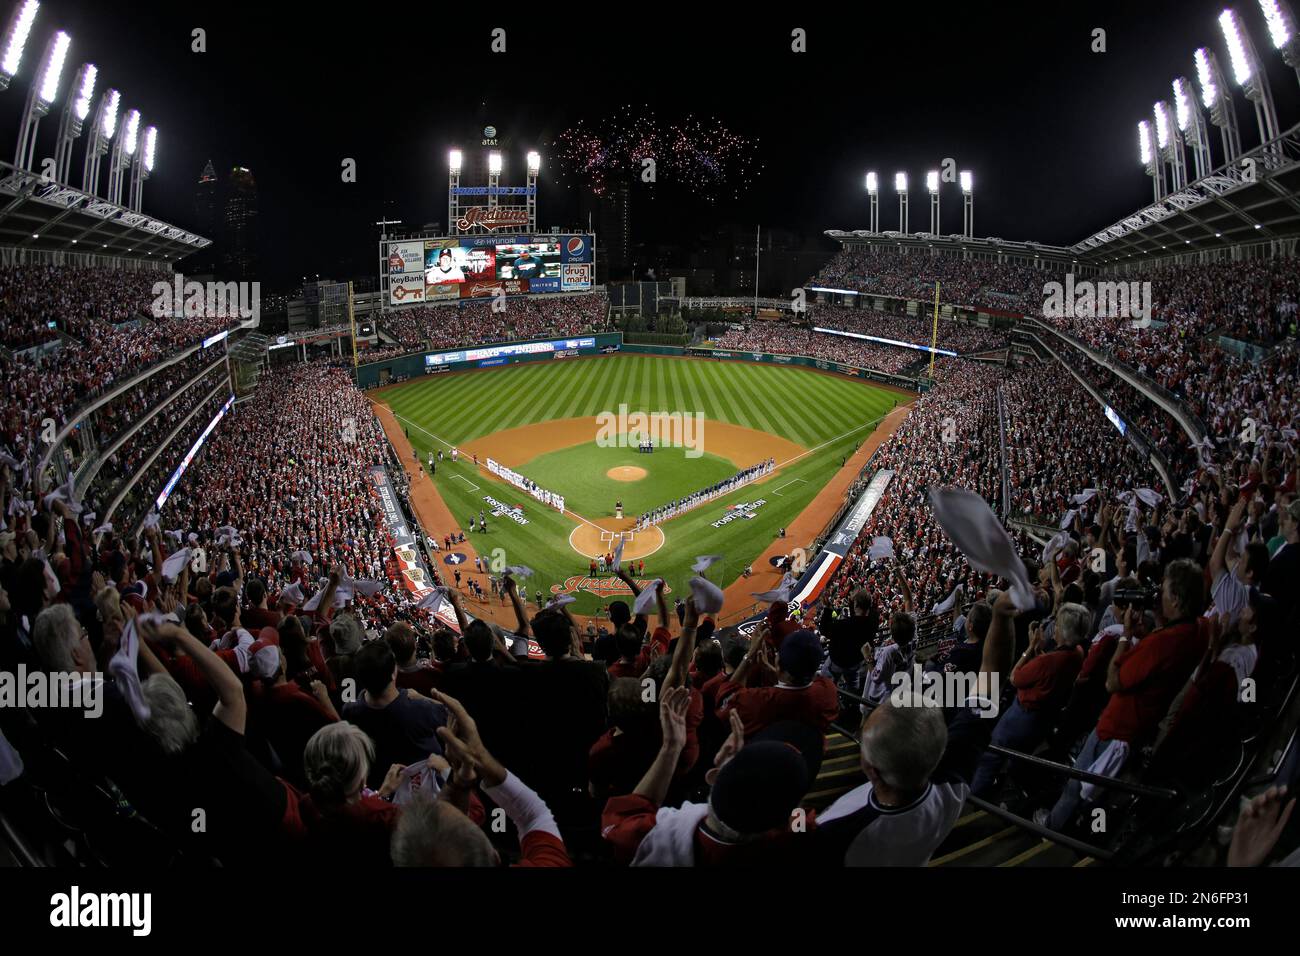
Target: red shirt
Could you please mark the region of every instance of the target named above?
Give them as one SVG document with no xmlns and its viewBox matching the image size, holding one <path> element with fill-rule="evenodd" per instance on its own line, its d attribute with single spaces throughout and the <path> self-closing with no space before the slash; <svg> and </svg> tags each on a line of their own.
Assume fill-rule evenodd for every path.
<svg viewBox="0 0 1300 956">
<path fill-rule="evenodd" d="M 1201 626 L 1202 618 L 1183 622 L 1157 631 L 1140 640 L 1121 660 L 1117 668 L 1118 689 L 1113 692 L 1099 719 L 1096 730 L 1100 740 L 1119 740 L 1141 744 L 1154 735 L 1174 699 L 1189 679 L 1207 646 L 1208 636 Z"/>
<path fill-rule="evenodd" d="M 439 687 L 441 683 L 441 670 L 432 666 L 418 666 L 410 669 L 398 668 L 396 679 L 397 688 L 405 688 L 414 690 L 423 695 L 431 697 L 434 689 Z"/>
<path fill-rule="evenodd" d="M 1021 708 L 1027 711 L 1051 711 L 1063 706 L 1079 673 L 1083 663 L 1083 655 L 1075 648 L 1064 648 L 1042 653 L 1023 664 L 1012 674 L 1012 685 L 1017 688 L 1017 699 Z"/>
<path fill-rule="evenodd" d="M 722 689 L 717 715 L 725 724 L 729 721 L 729 711 L 735 709 L 741 717 L 747 737 L 774 723 L 786 720 L 793 720 L 816 726 L 825 734 L 839 713 L 838 693 L 834 682 L 819 675 L 810 684 L 803 687 L 776 686 L 772 687 L 738 687 L 730 682 Z"/>
</svg>

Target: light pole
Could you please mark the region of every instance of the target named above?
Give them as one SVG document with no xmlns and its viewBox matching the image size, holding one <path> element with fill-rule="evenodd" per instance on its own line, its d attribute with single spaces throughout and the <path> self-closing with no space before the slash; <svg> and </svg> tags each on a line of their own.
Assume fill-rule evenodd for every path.
<svg viewBox="0 0 1300 956">
<path fill-rule="evenodd" d="M 1194 56 L 1204 108 L 1209 111 L 1210 123 L 1220 128 L 1224 150 L 1224 163 L 1230 163 L 1241 153 L 1241 144 L 1234 106 L 1216 56 L 1213 51 L 1205 47 L 1196 49 Z"/>
<path fill-rule="evenodd" d="M 1163 167 L 1154 150 L 1150 125 L 1146 120 L 1138 122 L 1139 153 L 1141 161 L 1145 168 L 1147 174 L 1153 178 L 1154 201 L 1159 202 L 1163 195 Z"/>
<path fill-rule="evenodd" d="M 869 231 L 874 234 L 879 232 L 879 211 L 878 182 L 877 174 L 873 171 L 866 173 L 865 187 L 869 197 Z"/>
<path fill-rule="evenodd" d="M 960 172 L 959 179 L 963 197 L 963 233 L 966 238 L 973 238 L 973 175 L 970 170 Z"/>
<path fill-rule="evenodd" d="M 899 210 L 900 232 L 907 235 L 908 229 L 908 192 L 907 173 L 898 171 L 895 176 L 895 188 L 899 198 Z"/>
<path fill-rule="evenodd" d="M 139 110 L 131 109 L 127 114 L 122 135 L 116 138 L 111 153 L 107 199 L 115 205 L 121 205 L 125 176 L 129 172 L 136 149 L 139 131 L 140 115 Z"/>
<path fill-rule="evenodd" d="M 1184 159 L 1180 134 L 1172 119 L 1169 104 L 1162 100 L 1154 104 L 1153 111 L 1155 122 L 1156 137 L 1160 160 L 1169 164 L 1170 170 L 1170 192 L 1181 191 L 1186 185 Z"/>
<path fill-rule="evenodd" d="M 117 127 L 118 112 L 120 103 L 120 93 L 115 89 L 108 89 L 101 95 L 87 143 L 83 171 L 82 191 L 93 196 L 97 194 L 101 158 L 108 151 Z"/>
<path fill-rule="evenodd" d="M 459 148 L 454 148 L 449 151 L 448 158 L 449 177 L 448 182 L 448 210 L 447 235 L 453 235 L 457 230 L 456 224 L 458 217 L 458 192 L 460 184 L 460 178 L 463 161 L 463 153 Z"/>
<path fill-rule="evenodd" d="M 1297 33 L 1295 17 L 1285 0 L 1259 0 L 1259 5 L 1266 21 L 1271 41 L 1275 49 L 1280 51 L 1286 64 L 1296 70 L 1298 79 L 1300 79 L 1300 37 Z"/>
<path fill-rule="evenodd" d="M 1254 103 L 1261 144 L 1271 143 L 1279 137 L 1278 121 L 1267 76 L 1261 68 L 1259 59 L 1249 34 L 1242 25 L 1234 10 L 1227 8 L 1220 14 L 1219 23 L 1228 47 L 1235 80 L 1249 100 Z M 1265 154 L 1270 166 L 1281 159 L 1276 145 L 1269 147 Z"/>
<path fill-rule="evenodd" d="M 3 43 L 0 47 L 0 91 L 6 90 L 19 69 L 23 52 L 40 6 L 38 0 L 26 0 L 14 10 L 5 32 Z"/>
<path fill-rule="evenodd" d="M 541 159 L 540 153 L 534 150 L 527 153 L 527 174 L 525 200 L 526 210 L 530 232 L 535 232 L 537 228 L 537 185 Z"/>
<path fill-rule="evenodd" d="M 926 184 L 930 199 L 930 233 L 935 236 L 940 235 L 940 214 L 939 175 L 938 171 L 928 171 L 926 178 Z"/>
<path fill-rule="evenodd" d="M 1200 108 L 1194 100 L 1194 93 L 1190 81 L 1181 76 L 1172 81 L 1175 117 L 1178 128 L 1182 134 L 1184 141 L 1191 149 L 1196 180 L 1200 180 L 1213 169 L 1205 120 Z"/>
<path fill-rule="evenodd" d="M 90 111 L 98 69 L 91 62 L 80 66 L 73 88 L 68 97 L 61 115 L 55 159 L 57 181 L 65 184 L 69 183 L 71 156 L 74 140 L 81 135 L 84 122 Z"/>
<path fill-rule="evenodd" d="M 69 35 L 63 31 L 58 31 L 48 41 L 39 69 L 36 83 L 31 86 L 25 105 L 15 164 L 20 169 L 32 170 L 36 143 L 36 132 L 41 118 L 47 115 L 57 97 L 59 81 L 71 42 Z"/>
</svg>

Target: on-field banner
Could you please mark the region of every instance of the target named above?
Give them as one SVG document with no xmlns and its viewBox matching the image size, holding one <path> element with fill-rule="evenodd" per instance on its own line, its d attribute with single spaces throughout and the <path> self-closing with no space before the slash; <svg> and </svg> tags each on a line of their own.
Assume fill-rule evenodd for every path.
<svg viewBox="0 0 1300 956">
<path fill-rule="evenodd" d="M 403 586 L 418 600 L 430 593 L 433 587 L 433 581 L 420 553 L 418 545 L 403 515 L 386 468 L 376 465 L 371 471 L 390 536 L 393 542 L 393 551 L 401 573 Z M 448 600 L 444 596 L 433 613 L 438 621 L 459 634 L 459 626 L 455 613 Z"/>
<path fill-rule="evenodd" d="M 424 355 L 426 366 L 449 365 L 462 362 L 479 362 L 521 355 L 542 354 L 565 350 L 590 349 L 596 346 L 596 337 L 504 344 L 472 349 L 451 351 Z"/>
</svg>

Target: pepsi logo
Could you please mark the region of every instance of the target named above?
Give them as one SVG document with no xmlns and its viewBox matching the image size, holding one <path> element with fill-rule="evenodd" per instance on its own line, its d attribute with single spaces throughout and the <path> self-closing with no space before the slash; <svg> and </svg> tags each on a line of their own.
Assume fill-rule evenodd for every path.
<svg viewBox="0 0 1300 956">
<path fill-rule="evenodd" d="M 566 245 L 566 250 L 568 254 L 572 256 L 579 255 L 585 250 L 585 240 L 581 237 L 570 237 Z"/>
</svg>

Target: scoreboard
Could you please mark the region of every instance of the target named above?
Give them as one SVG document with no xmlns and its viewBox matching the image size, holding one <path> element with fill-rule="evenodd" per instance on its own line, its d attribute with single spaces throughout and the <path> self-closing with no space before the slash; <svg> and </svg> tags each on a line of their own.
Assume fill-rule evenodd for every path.
<svg viewBox="0 0 1300 956">
<path fill-rule="evenodd" d="M 588 234 L 472 235 L 381 241 L 381 254 L 385 264 L 389 306 L 511 295 L 574 292 L 593 288 L 594 237 Z"/>
</svg>

